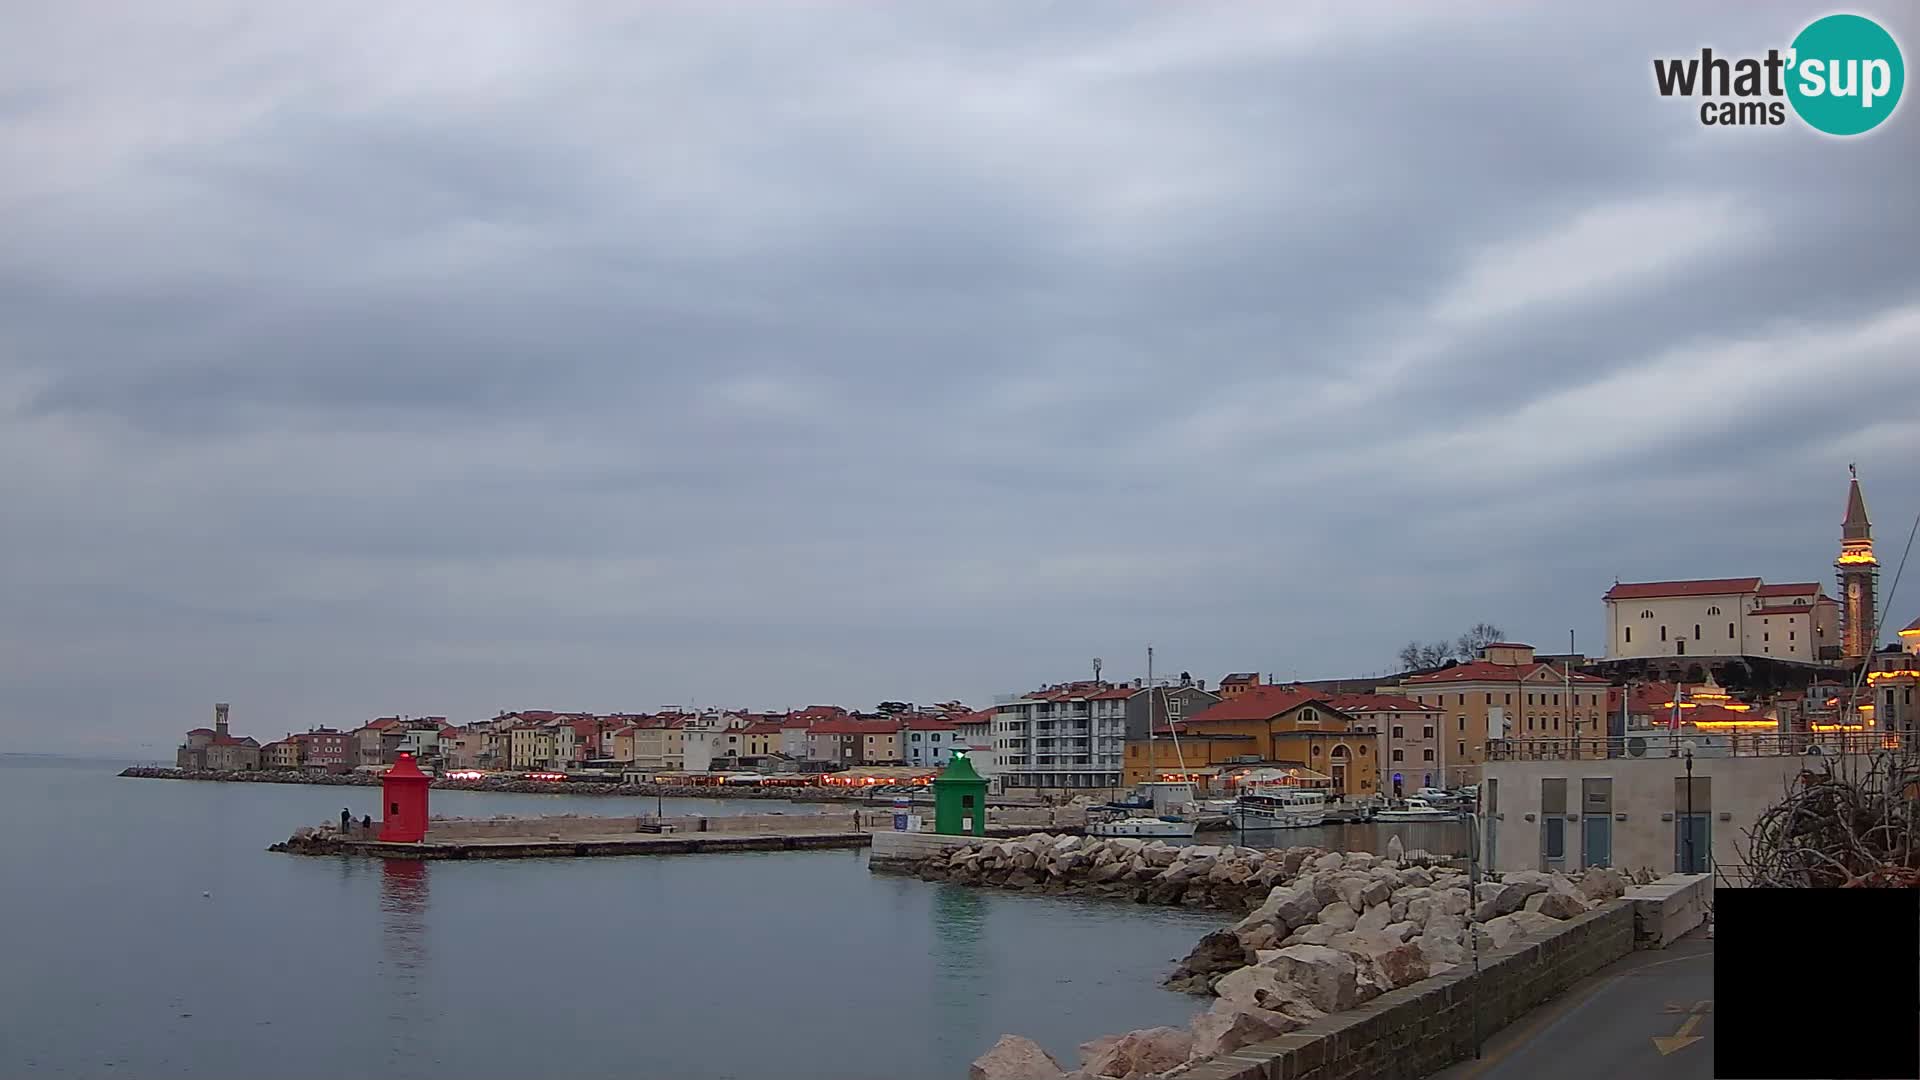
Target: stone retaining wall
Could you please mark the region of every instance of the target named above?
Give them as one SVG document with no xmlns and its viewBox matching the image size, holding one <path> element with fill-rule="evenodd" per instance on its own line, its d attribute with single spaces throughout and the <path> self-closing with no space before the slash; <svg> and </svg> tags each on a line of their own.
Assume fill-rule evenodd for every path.
<svg viewBox="0 0 1920 1080">
<path fill-rule="evenodd" d="M 1415 1080 L 1471 1056 L 1477 1043 L 1579 980 L 1634 950 L 1634 907 L 1626 901 L 1610 901 L 1540 938 L 1520 941 L 1482 955 L 1479 975 L 1468 964 L 1382 995 L 1357 1008 L 1325 1017 L 1279 1038 L 1256 1043 L 1198 1065 L 1182 1074 L 1182 1080 Z"/>
</svg>

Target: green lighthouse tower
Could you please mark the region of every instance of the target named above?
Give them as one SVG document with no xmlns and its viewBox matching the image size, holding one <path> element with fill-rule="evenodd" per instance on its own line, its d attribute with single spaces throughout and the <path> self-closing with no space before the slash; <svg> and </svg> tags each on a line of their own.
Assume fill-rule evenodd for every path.
<svg viewBox="0 0 1920 1080">
<path fill-rule="evenodd" d="M 984 836 L 986 831 L 986 805 L 987 781 L 977 773 L 964 752 L 954 751 L 947 768 L 933 780 L 935 807 L 935 832 L 939 834 Z"/>
</svg>

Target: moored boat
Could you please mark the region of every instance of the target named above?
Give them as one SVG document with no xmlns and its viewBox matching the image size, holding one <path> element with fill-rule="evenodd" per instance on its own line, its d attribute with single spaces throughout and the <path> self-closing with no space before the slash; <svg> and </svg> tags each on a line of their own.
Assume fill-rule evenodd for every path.
<svg viewBox="0 0 1920 1080">
<path fill-rule="evenodd" d="M 1150 817 L 1139 817 L 1135 816 L 1088 823 L 1085 830 L 1088 835 L 1106 837 L 1135 837 L 1192 838 L 1197 830 L 1197 823 L 1178 816 Z"/>
<path fill-rule="evenodd" d="M 1325 822 L 1327 811 L 1326 793 L 1315 790 L 1296 790 L 1249 794 L 1241 797 L 1229 813 L 1230 819 L 1238 829 L 1296 828 L 1317 826 Z"/>
<path fill-rule="evenodd" d="M 1408 798 L 1404 807 L 1380 809 L 1374 813 L 1373 820 L 1377 822 L 1387 822 L 1448 821 L 1457 819 L 1460 815 L 1454 811 L 1437 808 L 1423 798 Z"/>
</svg>

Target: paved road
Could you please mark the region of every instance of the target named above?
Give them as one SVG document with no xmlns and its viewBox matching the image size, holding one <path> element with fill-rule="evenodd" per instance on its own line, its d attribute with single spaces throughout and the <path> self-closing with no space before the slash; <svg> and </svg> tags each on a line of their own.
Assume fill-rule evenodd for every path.
<svg viewBox="0 0 1920 1080">
<path fill-rule="evenodd" d="M 1712 1076 L 1713 942 L 1696 931 L 1664 950 L 1635 952 L 1575 985 L 1564 996 L 1533 1012 L 1488 1041 L 1480 1060 L 1464 1062 L 1434 1075 L 1436 1080 L 1530 1080 L 1540 1077 L 1569 1080 L 1709 1080 Z"/>
</svg>

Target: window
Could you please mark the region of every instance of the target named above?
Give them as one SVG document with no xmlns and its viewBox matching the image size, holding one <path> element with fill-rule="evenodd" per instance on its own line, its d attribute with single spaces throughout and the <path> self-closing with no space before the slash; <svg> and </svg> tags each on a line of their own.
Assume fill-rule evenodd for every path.
<svg viewBox="0 0 1920 1080">
<path fill-rule="evenodd" d="M 1423 730 L 1423 739 L 1430 739 L 1434 738 L 1435 732 L 1435 727 L 1432 725 L 1426 725 Z"/>
<path fill-rule="evenodd" d="M 1735 636 L 1735 625 L 1732 621 L 1727 624 L 1728 637 L 1731 641 Z"/>
<path fill-rule="evenodd" d="M 1493 696 L 1490 691 L 1486 695 L 1486 704 L 1489 705 L 1493 704 Z"/>
<path fill-rule="evenodd" d="M 1552 704 L 1556 706 L 1560 705 L 1560 698 L 1561 694 L 1557 694 L 1552 695 Z"/>
<path fill-rule="evenodd" d="M 1404 750 L 1400 748 L 1395 748 L 1392 752 L 1392 759 L 1395 763 L 1404 761 Z"/>
<path fill-rule="evenodd" d="M 1642 611 L 1640 618 L 1645 619 L 1650 619 L 1654 617 L 1653 612 L 1649 609 L 1647 609 Z"/>
<path fill-rule="evenodd" d="M 1467 718 L 1463 715 L 1457 717 L 1457 730 L 1463 732 L 1464 732 Z"/>
<path fill-rule="evenodd" d="M 1527 704 L 1530 706 L 1536 704 L 1535 699 L 1535 695 L 1530 692 L 1527 696 Z"/>
<path fill-rule="evenodd" d="M 1358 746 L 1358 752 L 1359 756 L 1367 756 L 1368 752 L 1368 748 L 1366 744 L 1363 743 Z"/>
<path fill-rule="evenodd" d="M 1633 629 L 1629 626 L 1624 629 L 1625 637 L 1625 641 L 1630 644 L 1632 640 L 1631 630 Z"/>
<path fill-rule="evenodd" d="M 1700 624 L 1695 624 L 1693 636 L 1696 641 L 1701 640 L 1702 634 L 1702 629 Z"/>
<path fill-rule="evenodd" d="M 1427 761 L 1431 761 L 1435 760 L 1435 753 L 1433 749 L 1429 748 L 1423 751 L 1423 760 Z"/>
<path fill-rule="evenodd" d="M 1667 627 L 1663 625 L 1660 628 L 1660 639 L 1663 643 L 1668 640 Z"/>
<path fill-rule="evenodd" d="M 1717 606 L 1710 606 L 1707 611 L 1707 615 L 1712 616 L 1716 616 L 1722 614 L 1721 609 Z"/>
<path fill-rule="evenodd" d="M 1789 632 L 1789 641 L 1796 640 L 1796 632 L 1791 630 Z"/>
<path fill-rule="evenodd" d="M 1463 740 L 1457 743 L 1457 758 L 1463 761 L 1466 757 L 1466 744 Z"/>
<path fill-rule="evenodd" d="M 1391 730 L 1391 734 L 1394 739 L 1404 739 L 1404 727 L 1400 725 L 1394 725 Z"/>
<path fill-rule="evenodd" d="M 1770 641 L 1770 634 L 1763 632 L 1763 641 Z"/>
<path fill-rule="evenodd" d="M 1457 705 L 1464 705 L 1464 693 L 1462 693 L 1457 695 Z"/>
<path fill-rule="evenodd" d="M 1508 705 L 1512 704 L 1512 693 L 1508 693 L 1504 695 L 1504 704 Z"/>
</svg>

